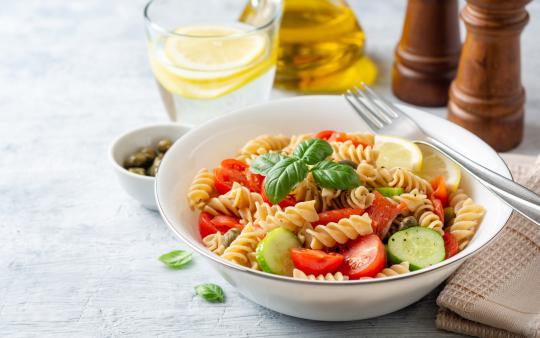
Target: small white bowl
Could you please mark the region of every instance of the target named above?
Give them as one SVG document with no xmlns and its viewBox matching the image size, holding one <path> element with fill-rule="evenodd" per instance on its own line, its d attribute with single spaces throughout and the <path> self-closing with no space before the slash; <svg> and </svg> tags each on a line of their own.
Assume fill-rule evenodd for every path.
<svg viewBox="0 0 540 338">
<path fill-rule="evenodd" d="M 298 134 L 328 129 L 348 131 L 368 131 L 366 125 L 340 96 L 306 96 L 279 100 L 246 108 L 208 122 L 192 130 L 171 148 L 162 162 L 156 180 L 156 196 L 162 217 L 174 232 L 195 251 L 199 253 L 232 285 L 244 296 L 263 306 L 288 315 L 309 319 L 333 321 L 358 320 L 386 314 L 410 305 L 427 294 L 454 272 L 467 258 L 477 253 L 497 235 L 508 219 L 512 210 L 463 170 L 462 186 L 474 200 L 486 209 L 485 217 L 476 234 L 465 249 L 449 259 L 429 267 L 403 275 L 381 279 L 355 280 L 340 282 L 308 281 L 256 271 L 231 263 L 212 253 L 204 246 L 200 238 L 196 214 L 188 206 L 186 195 L 193 177 L 201 167 L 212 168 L 218 166 L 221 160 L 235 156 L 235 152 L 248 140 L 260 134 Z M 507 178 L 511 178 L 510 172 L 502 160 L 492 148 L 470 132 L 448 121 L 408 106 L 399 105 L 401 109 L 428 130 L 437 135 L 442 142 Z"/>
<path fill-rule="evenodd" d="M 149 125 L 126 132 L 113 141 L 110 147 L 109 154 L 112 165 L 121 185 L 128 194 L 138 201 L 145 207 L 153 210 L 157 210 L 154 191 L 155 180 L 154 177 L 140 175 L 130 172 L 123 167 L 123 163 L 129 156 L 143 147 L 154 146 L 163 138 L 169 138 L 174 142 L 191 129 L 189 127 L 173 123 L 162 123 Z"/>
</svg>

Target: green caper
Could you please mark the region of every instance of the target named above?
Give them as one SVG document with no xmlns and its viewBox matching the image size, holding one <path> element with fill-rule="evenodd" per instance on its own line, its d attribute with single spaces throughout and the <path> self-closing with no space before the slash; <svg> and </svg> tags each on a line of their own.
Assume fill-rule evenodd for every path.
<svg viewBox="0 0 540 338">
<path fill-rule="evenodd" d="M 444 208 L 444 217 L 445 225 L 448 225 L 456 216 L 455 211 L 453 207 L 448 207 Z"/>
<path fill-rule="evenodd" d="M 151 162 L 151 160 L 146 153 L 138 152 L 134 154 L 128 157 L 129 158 L 125 161 L 124 165 L 126 168 L 139 167 L 147 167 Z"/>
<path fill-rule="evenodd" d="M 167 152 L 170 147 L 172 146 L 172 142 L 170 139 L 166 138 L 159 141 L 156 147 L 158 151 L 158 152 L 163 154 Z"/>
<path fill-rule="evenodd" d="M 240 233 L 240 231 L 239 230 L 235 228 L 231 228 L 224 234 L 223 239 L 223 243 L 225 247 L 227 247 L 237 238 Z"/>
<path fill-rule="evenodd" d="M 148 168 L 147 173 L 148 176 L 156 176 L 159 166 L 163 157 L 162 155 L 158 155 L 154 160 L 152 165 Z"/>
<path fill-rule="evenodd" d="M 156 156 L 156 150 L 154 148 L 148 147 L 144 147 L 138 152 L 146 154 L 149 158 L 153 160 Z"/>
<path fill-rule="evenodd" d="M 405 217 L 400 223 L 400 225 L 399 230 L 403 230 L 412 227 L 419 226 L 418 222 L 414 216 L 407 216 L 409 217 Z"/>
<path fill-rule="evenodd" d="M 129 168 L 128 171 L 129 171 L 136 174 L 145 176 L 145 169 L 140 167 L 131 167 L 133 168 Z"/>
<path fill-rule="evenodd" d="M 358 165 L 356 162 L 349 160 L 342 160 L 337 163 L 347 165 L 353 168 L 354 169 L 355 169 L 359 166 Z"/>
</svg>

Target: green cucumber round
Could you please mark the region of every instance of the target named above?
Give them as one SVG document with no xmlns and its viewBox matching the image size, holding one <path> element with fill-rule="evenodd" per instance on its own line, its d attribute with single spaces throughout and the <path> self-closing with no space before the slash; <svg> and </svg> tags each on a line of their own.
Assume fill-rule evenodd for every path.
<svg viewBox="0 0 540 338">
<path fill-rule="evenodd" d="M 280 227 L 272 230 L 266 234 L 265 238 L 259 243 L 256 249 L 256 258 L 262 270 L 269 273 L 282 275 L 291 276 L 294 266 L 289 249 L 301 247 L 301 244 L 294 233 L 286 229 Z"/>
<path fill-rule="evenodd" d="M 390 237 L 388 241 L 388 257 L 393 264 L 398 264 L 405 261 L 409 262 L 411 270 L 418 270 L 445 260 L 445 247 L 443 237 L 437 232 L 428 228 L 417 226 L 397 232 Z"/>
</svg>

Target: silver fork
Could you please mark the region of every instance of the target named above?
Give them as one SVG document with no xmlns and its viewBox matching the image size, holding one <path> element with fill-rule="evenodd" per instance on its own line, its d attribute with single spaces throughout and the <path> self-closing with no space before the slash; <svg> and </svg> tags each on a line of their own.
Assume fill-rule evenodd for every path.
<svg viewBox="0 0 540 338">
<path fill-rule="evenodd" d="M 405 113 L 388 101 L 378 95 L 366 85 L 362 83 L 361 87 L 356 87 L 352 90 L 348 90 L 344 96 L 349 103 L 374 132 L 390 135 L 401 136 L 414 141 L 416 143 L 421 143 L 434 148 L 454 161 L 467 171 L 486 187 L 514 209 L 540 226 L 540 196 L 513 181 L 506 178 L 475 162 L 439 141 L 432 135 L 424 130 L 412 119 Z"/>
</svg>

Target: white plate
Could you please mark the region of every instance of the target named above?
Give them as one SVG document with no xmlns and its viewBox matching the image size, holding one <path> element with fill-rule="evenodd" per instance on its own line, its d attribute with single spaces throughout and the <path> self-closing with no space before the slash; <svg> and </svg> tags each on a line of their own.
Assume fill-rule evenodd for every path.
<svg viewBox="0 0 540 338">
<path fill-rule="evenodd" d="M 402 308 L 416 301 L 431 291 L 452 273 L 463 261 L 489 242 L 501 229 L 511 214 L 511 209 L 464 172 L 462 185 L 475 201 L 485 207 L 486 215 L 475 237 L 464 250 L 452 258 L 428 268 L 392 278 L 334 283 L 315 281 L 301 281 L 286 277 L 259 272 L 236 265 L 222 259 L 208 251 L 201 242 L 198 231 L 196 214 L 190 210 L 186 197 L 188 188 L 195 173 L 202 167 L 215 168 L 222 159 L 234 157 L 238 148 L 251 138 L 264 133 L 289 135 L 331 129 L 345 131 L 368 131 L 367 127 L 341 96 L 306 96 L 280 100 L 246 108 L 239 111 L 210 121 L 186 134 L 170 149 L 161 165 L 156 182 L 156 197 L 163 219 L 180 238 L 211 263 L 224 278 L 246 297 L 263 306 L 292 316 L 310 319 L 337 321 L 362 319 L 382 315 Z M 474 135 L 457 125 L 432 115 L 407 106 L 399 106 L 427 130 L 435 131 L 442 141 L 471 158 L 506 177 L 511 178 L 508 168 L 494 150 Z"/>
</svg>

